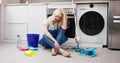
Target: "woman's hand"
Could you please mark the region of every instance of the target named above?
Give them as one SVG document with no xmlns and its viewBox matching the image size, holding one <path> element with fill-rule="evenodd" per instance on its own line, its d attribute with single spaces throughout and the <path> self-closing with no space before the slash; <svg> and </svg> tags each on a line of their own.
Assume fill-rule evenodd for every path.
<svg viewBox="0 0 120 63">
<path fill-rule="evenodd" d="M 65 16 L 66 12 L 63 8 L 62 8 L 60 8 L 61 14 L 62 12 Z"/>
<path fill-rule="evenodd" d="M 57 43 L 59 42 L 55 42 L 55 50 L 57 51 L 60 47 L 61 46 Z"/>
<path fill-rule="evenodd" d="M 66 11 L 62 8 L 60 8 L 60 10 L 63 15 L 63 19 L 62 20 L 63 22 L 61 27 L 65 30 L 67 29 L 67 16 Z"/>
</svg>

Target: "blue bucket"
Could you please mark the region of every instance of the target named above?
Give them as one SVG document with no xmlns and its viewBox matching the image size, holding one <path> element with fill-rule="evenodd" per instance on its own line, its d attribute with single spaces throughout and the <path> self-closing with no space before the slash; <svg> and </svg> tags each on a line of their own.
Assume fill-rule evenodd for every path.
<svg viewBox="0 0 120 63">
<path fill-rule="evenodd" d="M 28 46 L 37 47 L 38 47 L 39 35 L 40 34 L 27 34 L 27 38 Z"/>
</svg>

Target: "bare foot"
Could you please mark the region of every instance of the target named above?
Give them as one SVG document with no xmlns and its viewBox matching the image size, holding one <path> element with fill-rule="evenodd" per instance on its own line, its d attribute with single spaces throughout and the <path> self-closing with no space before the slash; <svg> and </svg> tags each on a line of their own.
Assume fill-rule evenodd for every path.
<svg viewBox="0 0 120 63">
<path fill-rule="evenodd" d="M 59 52 L 60 54 L 66 57 L 70 57 L 70 53 L 61 48 L 60 47 Z"/>
<path fill-rule="evenodd" d="M 57 54 L 57 53 L 53 47 L 52 50 L 51 54 L 52 56 L 56 56 Z"/>
</svg>

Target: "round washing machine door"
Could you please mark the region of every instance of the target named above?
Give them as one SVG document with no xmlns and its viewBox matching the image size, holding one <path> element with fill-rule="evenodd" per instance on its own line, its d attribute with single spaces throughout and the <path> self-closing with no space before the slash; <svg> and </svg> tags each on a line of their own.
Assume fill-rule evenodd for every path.
<svg viewBox="0 0 120 63">
<path fill-rule="evenodd" d="M 89 12 L 84 13 L 81 17 L 79 21 L 79 26 L 82 32 L 86 34 L 91 36 L 99 34 L 103 29 L 104 27 L 104 23 L 105 25 L 103 17 L 97 12 L 93 11 L 89 11 Z"/>
</svg>

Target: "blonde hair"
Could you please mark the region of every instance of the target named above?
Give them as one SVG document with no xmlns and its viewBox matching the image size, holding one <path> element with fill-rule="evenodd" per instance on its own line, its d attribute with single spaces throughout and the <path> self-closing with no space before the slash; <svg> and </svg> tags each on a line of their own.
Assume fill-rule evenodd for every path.
<svg viewBox="0 0 120 63">
<path fill-rule="evenodd" d="M 55 10 L 52 15 L 54 16 L 58 16 L 62 18 L 61 19 L 59 23 L 61 26 L 63 23 L 63 15 L 60 10 L 59 8 Z"/>
</svg>

